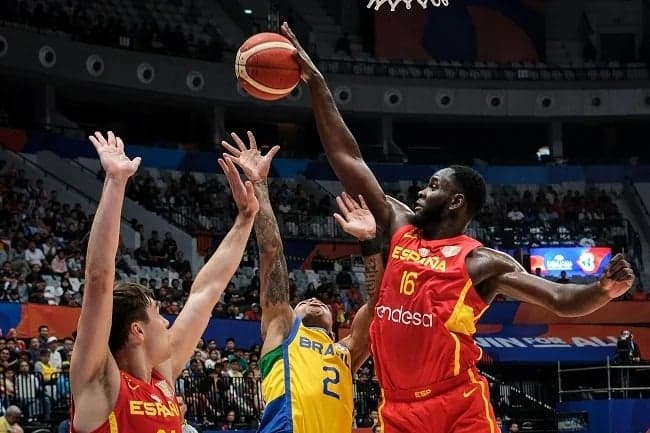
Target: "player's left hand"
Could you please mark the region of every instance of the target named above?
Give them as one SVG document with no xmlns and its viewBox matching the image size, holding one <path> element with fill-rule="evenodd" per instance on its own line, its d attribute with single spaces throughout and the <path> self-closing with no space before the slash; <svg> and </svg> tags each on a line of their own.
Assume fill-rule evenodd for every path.
<svg viewBox="0 0 650 433">
<path fill-rule="evenodd" d="M 369 240 L 376 237 L 376 223 L 372 214 L 369 210 L 362 195 L 358 195 L 359 202 L 352 199 L 347 193 L 343 192 L 342 195 L 335 197 L 341 213 L 333 213 L 335 219 L 345 232 L 355 237 L 361 241 Z"/>
<path fill-rule="evenodd" d="M 600 286 L 610 298 L 614 299 L 626 293 L 631 287 L 634 281 L 634 273 L 629 263 L 624 258 L 623 254 L 619 253 L 611 260 L 604 274 L 600 280 Z"/>
<path fill-rule="evenodd" d="M 242 169 L 244 173 L 251 182 L 259 182 L 265 180 L 270 169 L 272 159 L 280 149 L 279 145 L 272 147 L 266 155 L 262 155 L 257 147 L 255 137 L 251 131 L 247 131 L 249 142 L 249 147 L 246 146 L 239 136 L 235 133 L 231 133 L 231 137 L 236 144 L 238 148 L 236 148 L 227 142 L 222 140 L 222 144 L 229 153 L 224 154 L 224 158 L 231 161 Z"/>
<path fill-rule="evenodd" d="M 99 157 L 101 165 L 106 173 L 107 178 L 113 178 L 125 181 L 136 173 L 142 159 L 138 157 L 131 159 L 126 156 L 122 139 L 114 135 L 113 131 L 109 131 L 105 137 L 100 132 L 96 132 L 92 135 L 88 137 L 95 148 Z"/>
<path fill-rule="evenodd" d="M 251 181 L 242 182 L 241 178 L 237 169 L 230 159 L 224 160 L 219 158 L 218 162 L 225 174 L 232 193 L 232 197 L 236 204 L 240 215 L 246 218 L 254 218 L 259 210 L 259 203 L 255 195 L 253 186 Z"/>
</svg>

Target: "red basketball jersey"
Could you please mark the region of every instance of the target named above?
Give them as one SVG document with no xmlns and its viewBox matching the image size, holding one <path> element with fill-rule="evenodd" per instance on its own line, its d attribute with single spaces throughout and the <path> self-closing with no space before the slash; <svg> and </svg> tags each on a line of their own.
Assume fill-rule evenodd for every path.
<svg viewBox="0 0 650 433">
<path fill-rule="evenodd" d="M 147 383 L 122 371 L 120 372 L 121 380 L 120 389 L 117 401 L 113 410 L 104 424 L 103 424 L 92 433 L 182 433 L 182 423 L 180 410 L 175 397 L 174 387 L 163 377 L 155 371 L 152 372 L 151 382 Z M 74 419 L 74 404 L 72 410 L 72 419 Z M 75 433 L 73 425 L 70 432 Z"/>
<path fill-rule="evenodd" d="M 397 231 L 391 239 L 390 251 L 370 332 L 371 349 L 380 383 L 385 391 L 409 390 L 406 394 L 414 399 L 426 397 L 428 386 L 458 375 L 473 366 L 481 356 L 482 351 L 474 342 L 475 324 L 487 307 L 474 288 L 465 265 L 465 258 L 473 250 L 482 245 L 477 240 L 463 235 L 452 238 L 433 240 L 424 240 L 415 227 L 408 225 Z"/>
</svg>

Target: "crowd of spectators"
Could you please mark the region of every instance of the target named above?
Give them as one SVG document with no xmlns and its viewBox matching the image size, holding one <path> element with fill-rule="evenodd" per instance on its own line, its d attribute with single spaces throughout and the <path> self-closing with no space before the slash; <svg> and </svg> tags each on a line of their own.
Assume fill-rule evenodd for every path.
<svg viewBox="0 0 650 433">
<path fill-rule="evenodd" d="M 83 292 L 85 244 L 91 221 L 78 204 L 61 203 L 55 191 L 45 191 L 42 179 L 29 180 L 24 171 L 5 167 L 0 178 L 0 292 L 0 301 L 22 303 L 26 302 L 67 306 L 80 306 Z M 134 220 L 132 224 L 140 234 L 139 246 L 132 251 L 120 247 L 117 258 L 117 278 L 134 280 L 150 288 L 161 303 L 162 313 L 177 314 L 185 303 L 193 281 L 192 267 L 169 232 L 160 237 L 157 231 L 147 232 L 142 224 Z M 331 306 L 335 319 L 335 328 L 347 327 L 364 301 L 362 290 L 348 267 L 329 279 L 325 275 L 310 282 L 291 278 L 291 298 L 294 305 L 306 296 L 319 296 Z M 243 267 L 225 290 L 222 300 L 214 308 L 214 317 L 242 320 L 259 320 L 261 313 L 259 303 L 259 278 L 253 268 L 256 264 L 255 244 L 251 241 L 242 262 Z M 210 197 L 214 190 L 226 194 L 216 177 L 211 187 L 201 188 L 192 183 L 188 174 L 179 182 L 178 197 L 190 196 L 207 209 L 209 201 L 203 202 L 202 194 Z M 129 191 L 138 196 L 144 197 L 154 192 L 147 182 L 134 182 Z M 273 189 L 280 205 L 287 204 L 287 185 Z M 296 196 L 305 197 L 306 204 L 313 202 L 301 192 L 298 184 Z M 223 198 L 224 207 L 233 201 Z"/>
<path fill-rule="evenodd" d="M 80 306 L 80 281 L 84 272 L 84 260 L 83 247 L 89 224 L 88 216 L 81 210 L 80 204 L 60 203 L 56 191 L 46 192 L 41 179 L 30 181 L 24 171 L 8 168 L 0 177 L 0 262 L 2 266 L 0 273 L 0 300 L 8 302 L 23 302 L 76 306 Z M 55 278 L 57 284 L 46 284 Z"/>
<path fill-rule="evenodd" d="M 40 29 L 47 29 L 67 35 L 76 40 L 92 44 L 213 61 L 221 60 L 226 45 L 223 37 L 212 20 L 206 19 L 199 20 L 202 13 L 197 1 L 189 1 L 186 13 L 182 15 L 184 25 L 200 25 L 200 31 L 196 32 L 184 30 L 180 21 L 162 24 L 155 16 L 161 5 L 148 4 L 140 0 L 133 0 L 130 5 L 133 13 L 128 22 L 116 11 L 105 10 L 106 15 L 93 7 L 98 0 L 62 0 L 46 1 L 24 0 L 7 0 L 0 3 L 0 19 Z M 178 3 L 172 0 L 160 4 Z"/>
<path fill-rule="evenodd" d="M 577 190 L 567 189 L 561 191 L 550 185 L 538 187 L 537 191 L 527 190 L 521 192 L 513 187 L 498 187 L 494 189 L 483 211 L 478 219 L 482 225 L 488 228 L 493 237 L 499 236 L 498 227 L 504 233 L 510 230 L 514 232 L 513 239 L 501 239 L 505 247 L 517 246 L 525 242 L 531 247 L 545 245 L 569 245 L 594 246 L 596 243 L 601 246 L 613 246 L 620 241 L 616 237 L 621 237 L 624 243 L 626 234 L 624 223 L 616 205 L 613 203 L 611 195 L 604 190 L 588 186 L 583 193 Z"/>
<path fill-rule="evenodd" d="M 48 325 L 41 325 L 36 336 L 27 339 L 17 338 L 15 330 L 11 330 L 5 335 L 0 337 L 0 404 L 4 410 L 11 405 L 15 405 L 21 408 L 26 417 L 26 421 L 50 421 L 54 413 L 66 413 L 69 408 L 70 393 L 69 372 L 71 356 L 74 345 L 74 339 L 70 336 L 60 339 L 51 334 Z"/>
<path fill-rule="evenodd" d="M 200 181 L 192 174 L 186 172 L 175 178 L 167 171 L 155 177 L 144 169 L 140 174 L 136 175 L 127 192 L 128 196 L 147 208 L 164 216 L 170 221 L 191 232 L 204 231 L 223 233 L 229 229 L 236 215 L 236 209 L 232 200 L 224 179 L 217 175 L 206 176 Z M 326 193 L 316 194 L 307 192 L 300 183 L 279 179 L 271 179 L 269 187 L 270 198 L 283 235 L 290 238 L 307 237 L 316 239 L 337 237 L 343 239 L 343 234 L 332 217 L 333 201 L 330 195 Z"/>
<path fill-rule="evenodd" d="M 29 302 L 59 305 L 80 306 L 83 291 L 84 243 L 89 227 L 89 219 L 77 204 L 60 203 L 55 191 L 46 192 L 40 179 L 30 181 L 22 170 L 5 169 L 0 179 L 1 198 L 0 245 L 1 281 L 0 300 L 11 302 Z M 478 219 L 487 245 L 505 246 L 508 227 L 528 236 L 529 247 L 545 240 L 556 244 L 615 245 L 625 234 L 618 211 L 607 193 L 589 188 L 583 195 L 575 191 L 557 192 L 550 186 L 536 192 L 495 189 L 485 211 Z M 161 302 L 163 313 L 175 314 L 182 309 L 193 281 L 192 268 L 170 233 L 147 232 L 143 224 L 133 220 L 132 225 L 140 234 L 139 246 L 132 251 L 120 247 L 117 260 L 118 278 L 127 278 L 149 287 Z M 217 175 L 200 182 L 188 172 L 175 179 L 170 176 L 152 177 L 145 171 L 129 185 L 128 196 L 164 214 L 166 208 L 186 208 L 193 213 L 218 215 L 222 218 L 232 218 L 236 214 L 228 190 Z M 335 321 L 335 331 L 347 327 L 364 301 L 364 291 L 349 264 L 338 270 L 311 280 L 291 278 L 291 300 L 294 304 L 307 297 L 318 296 L 331 307 Z M 255 243 L 250 241 L 242 262 L 242 267 L 225 290 L 222 301 L 214 307 L 213 317 L 255 321 L 260 318 L 259 281 L 255 269 L 257 258 Z M 275 180 L 271 185 L 272 202 L 281 221 L 285 223 L 281 228 L 284 233 L 290 226 L 291 218 L 313 218 L 316 225 L 328 218 L 333 209 L 327 195 L 317 198 L 307 194 L 300 184 Z M 623 299 L 646 300 L 649 294 L 638 286 Z M 413 202 L 421 186 L 414 183 L 400 198 Z M 553 240 L 548 233 L 555 233 L 560 239 Z M 232 219 L 223 222 L 225 228 L 230 226 Z"/>
</svg>

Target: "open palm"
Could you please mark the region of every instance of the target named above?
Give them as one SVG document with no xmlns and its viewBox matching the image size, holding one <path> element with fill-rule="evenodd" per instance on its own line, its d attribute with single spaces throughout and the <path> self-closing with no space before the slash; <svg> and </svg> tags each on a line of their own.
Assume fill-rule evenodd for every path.
<svg viewBox="0 0 650 433">
<path fill-rule="evenodd" d="M 274 146 L 266 155 L 262 155 L 258 149 L 256 144 L 256 140 L 252 132 L 248 131 L 247 133 L 249 140 L 249 149 L 236 133 L 230 133 L 233 140 L 237 146 L 236 148 L 224 140 L 222 144 L 229 153 L 224 155 L 224 157 L 240 167 L 248 179 L 252 182 L 258 182 L 266 179 L 268 175 L 273 157 L 276 155 L 280 148 L 279 146 Z"/>
<path fill-rule="evenodd" d="M 107 177 L 122 179 L 127 179 L 136 172 L 140 164 L 141 158 L 137 157 L 131 160 L 126 155 L 124 151 L 124 144 L 120 137 L 116 137 L 110 130 L 105 138 L 100 132 L 95 132 L 94 136 L 88 137 L 94 146 L 100 159 L 101 164 L 106 173 Z"/>
<path fill-rule="evenodd" d="M 250 218 L 255 216 L 259 210 L 259 203 L 255 195 L 252 183 L 250 181 L 242 182 L 242 181 L 238 172 L 231 160 L 218 159 L 219 164 L 223 170 L 229 185 L 234 200 L 240 214 L 246 218 Z"/>
<path fill-rule="evenodd" d="M 345 232 L 355 237 L 361 241 L 372 239 L 376 237 L 376 223 L 372 214 L 369 210 L 362 196 L 359 194 L 359 202 L 352 199 L 347 193 L 343 192 L 341 196 L 337 196 L 336 200 L 341 213 L 335 213 L 334 217 L 337 222 Z"/>
</svg>

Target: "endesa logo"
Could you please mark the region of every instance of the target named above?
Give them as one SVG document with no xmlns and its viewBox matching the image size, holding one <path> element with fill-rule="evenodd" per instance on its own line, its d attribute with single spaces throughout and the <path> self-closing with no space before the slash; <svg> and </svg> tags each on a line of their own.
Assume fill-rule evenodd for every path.
<svg viewBox="0 0 650 433">
<path fill-rule="evenodd" d="M 434 318 L 432 313 L 423 313 L 406 310 L 401 306 L 398 308 L 393 308 L 383 305 L 375 306 L 375 312 L 377 317 L 382 320 L 387 320 L 394 323 L 410 326 L 429 328 L 433 328 Z"/>
</svg>

